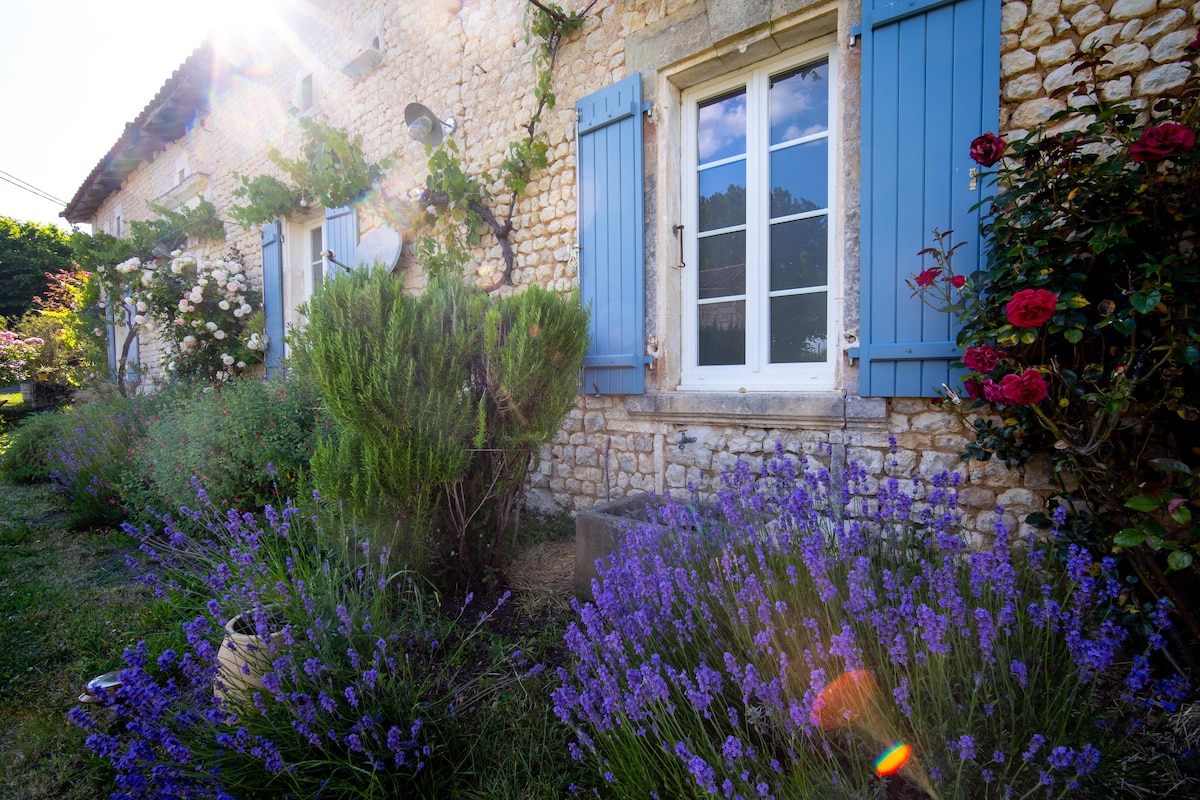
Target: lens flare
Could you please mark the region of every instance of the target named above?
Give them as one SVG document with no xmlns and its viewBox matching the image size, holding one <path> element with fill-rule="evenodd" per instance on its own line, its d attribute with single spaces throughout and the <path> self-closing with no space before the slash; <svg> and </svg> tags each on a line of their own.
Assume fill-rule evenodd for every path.
<svg viewBox="0 0 1200 800">
<path fill-rule="evenodd" d="M 909 745 L 902 743 L 897 743 L 883 753 L 875 763 L 875 770 L 877 775 L 884 777 L 897 773 L 909 760 L 913 751 Z"/>
<path fill-rule="evenodd" d="M 859 720 L 867 710 L 876 687 L 872 674 L 864 670 L 852 670 L 843 673 L 820 692 L 812 712 L 813 721 L 825 730 L 831 730 Z"/>
</svg>

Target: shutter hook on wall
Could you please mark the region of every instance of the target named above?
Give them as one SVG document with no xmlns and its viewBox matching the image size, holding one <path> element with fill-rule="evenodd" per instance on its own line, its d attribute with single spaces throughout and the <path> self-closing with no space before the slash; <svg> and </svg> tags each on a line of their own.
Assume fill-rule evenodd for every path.
<svg viewBox="0 0 1200 800">
<path fill-rule="evenodd" d="M 679 263 L 673 267 L 677 269 L 682 269 L 686 267 L 684 256 L 684 243 L 683 236 L 684 226 L 681 224 L 677 224 L 673 226 L 673 231 L 677 234 L 679 241 L 679 250 L 680 256 Z"/>
</svg>

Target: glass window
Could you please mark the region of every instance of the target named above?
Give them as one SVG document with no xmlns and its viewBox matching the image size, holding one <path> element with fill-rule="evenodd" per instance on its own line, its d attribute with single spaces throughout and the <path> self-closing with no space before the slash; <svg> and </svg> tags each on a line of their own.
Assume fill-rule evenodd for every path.
<svg viewBox="0 0 1200 800">
<path fill-rule="evenodd" d="M 802 385 L 832 388 L 830 269 L 830 212 L 834 168 L 831 141 L 833 55 L 827 53 L 805 59 L 777 60 L 685 93 L 685 229 L 694 232 L 685 245 L 694 270 L 685 275 L 684 388 L 789 388 Z"/>
</svg>

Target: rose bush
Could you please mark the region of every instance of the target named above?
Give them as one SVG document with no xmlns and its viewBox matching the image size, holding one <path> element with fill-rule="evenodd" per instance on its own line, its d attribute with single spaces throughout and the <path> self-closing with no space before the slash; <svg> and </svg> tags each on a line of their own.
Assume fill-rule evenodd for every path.
<svg viewBox="0 0 1200 800">
<path fill-rule="evenodd" d="M 110 324 L 123 324 L 132 334 L 145 333 L 157 335 L 164 345 L 163 367 L 171 378 L 224 381 L 262 361 L 267 346 L 258 291 L 252 289 L 241 263 L 232 259 L 200 260 L 190 253 L 175 251 L 169 261 L 144 263 L 136 255 L 112 267 L 98 266 L 97 271 L 105 290 L 105 301 L 111 306 Z"/>
<path fill-rule="evenodd" d="M 1080 540 L 1102 551 L 1124 553 L 1126 576 L 1144 597 L 1168 599 L 1186 613 L 1188 635 L 1180 639 L 1194 666 L 1200 667 L 1200 620 L 1190 610 L 1200 599 L 1200 449 L 1200 315 L 1200 151 L 1194 146 L 1200 122 L 1200 85 L 1195 64 L 1186 84 L 1138 107 L 1103 101 L 1075 103 L 1020 139 L 1009 142 L 989 133 L 972 142 L 969 155 L 981 166 L 996 168 L 982 177 L 995 188 L 982 202 L 986 262 L 966 268 L 954 263 L 951 234 L 935 231 L 936 244 L 921 253 L 934 261 L 915 270 L 909 285 L 929 304 L 958 318 L 965 402 L 953 391 L 944 407 L 960 412 L 976 434 L 964 457 L 999 458 L 1014 466 L 1037 454 L 1049 455 L 1069 504 Z M 1103 49 L 1080 58 L 1076 75 L 1095 74 L 1106 54 Z M 1100 96 L 1083 77 L 1069 92 L 1077 99 Z"/>
</svg>

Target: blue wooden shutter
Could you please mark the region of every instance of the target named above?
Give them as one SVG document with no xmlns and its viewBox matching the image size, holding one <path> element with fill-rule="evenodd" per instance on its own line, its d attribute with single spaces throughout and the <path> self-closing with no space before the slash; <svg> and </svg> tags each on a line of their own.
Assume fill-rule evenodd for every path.
<svg viewBox="0 0 1200 800">
<path fill-rule="evenodd" d="M 579 273 L 582 301 L 590 310 L 590 346 L 584 360 L 582 392 L 605 394 L 640 394 L 644 392 L 645 334 L 643 200 L 643 138 L 641 76 L 636 74 L 577 101 L 578 129 L 577 167 L 578 171 Z"/>
<path fill-rule="evenodd" d="M 349 268 L 355 268 L 356 262 L 355 252 L 359 242 L 357 213 L 353 207 L 326 208 L 325 215 L 325 248 L 334 254 L 334 259 Z M 345 272 L 343 268 L 327 261 L 326 266 L 326 277 L 332 277 Z"/>
<path fill-rule="evenodd" d="M 266 352 L 265 363 L 268 375 L 276 371 L 280 366 L 283 350 L 284 329 L 282 239 L 282 225 L 278 220 L 262 226 L 263 282 L 265 333 L 268 338 L 268 348 Z"/>
<path fill-rule="evenodd" d="M 948 314 L 935 312 L 913 296 L 904 279 L 927 267 L 916 254 L 933 243 L 933 229 L 954 230 L 953 242 L 966 242 L 953 256 L 956 272 L 970 275 L 980 264 L 979 213 L 969 210 L 983 197 L 984 181 L 972 190 L 969 170 L 977 165 L 968 156 L 970 142 L 981 133 L 998 129 L 1001 0 L 864 0 L 862 29 L 862 187 L 860 396 L 928 396 L 956 379 L 949 364 L 959 357 L 954 322 Z"/>
</svg>

